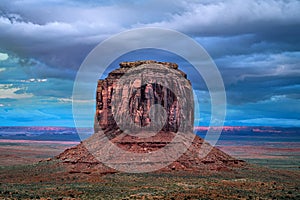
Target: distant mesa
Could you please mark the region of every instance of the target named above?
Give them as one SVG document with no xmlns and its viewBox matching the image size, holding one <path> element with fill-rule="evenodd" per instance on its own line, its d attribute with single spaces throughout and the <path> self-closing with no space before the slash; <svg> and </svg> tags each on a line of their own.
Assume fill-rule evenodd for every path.
<svg viewBox="0 0 300 200">
<path fill-rule="evenodd" d="M 186 74 L 178 69 L 177 63 L 161 62 L 149 60 L 144 61 L 126 62 L 121 62 L 119 68 L 114 70 L 108 74 L 107 78 L 98 81 L 96 96 L 96 108 L 94 134 L 89 138 L 78 145 L 61 153 L 57 158 L 63 161 L 64 165 L 70 165 L 73 171 L 82 171 L 87 172 L 100 171 L 104 173 L 117 172 L 113 168 L 114 165 L 106 166 L 98 156 L 102 158 L 102 154 L 106 154 L 105 159 L 113 159 L 116 165 L 121 166 L 127 169 L 132 162 L 128 163 L 128 157 L 116 151 L 133 153 L 137 157 L 132 157 L 134 164 L 133 168 L 145 168 L 145 171 L 149 171 L 150 167 L 160 166 L 165 162 L 166 166 L 158 170 L 163 171 L 194 171 L 194 172 L 206 170 L 227 170 L 245 165 L 245 162 L 234 158 L 205 142 L 202 138 L 195 136 L 193 132 L 194 116 L 194 108 L 192 88 Z M 110 143 L 114 144 L 114 148 L 106 148 L 106 143 Z M 210 151 L 203 159 L 199 155 L 206 151 Z M 175 153 L 177 158 L 170 163 L 171 157 Z M 154 153 L 162 151 L 163 155 Z M 179 150 L 184 148 L 184 153 Z M 151 160 L 146 156 L 152 156 Z M 179 148 L 174 148 L 177 144 Z M 190 142 L 187 141 L 192 138 Z"/>
</svg>

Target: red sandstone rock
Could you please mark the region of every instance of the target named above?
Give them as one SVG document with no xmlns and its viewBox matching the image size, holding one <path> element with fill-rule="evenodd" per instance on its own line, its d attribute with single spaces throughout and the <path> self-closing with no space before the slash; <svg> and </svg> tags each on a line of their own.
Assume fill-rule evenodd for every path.
<svg viewBox="0 0 300 200">
<path fill-rule="evenodd" d="M 183 131 L 193 131 L 193 100 L 190 82 L 186 78 L 186 74 L 178 69 L 177 64 L 165 62 L 147 61 L 138 61 L 136 62 L 124 62 L 120 63 L 120 68 L 110 72 L 107 78 L 98 82 L 96 98 L 97 102 L 96 111 L 96 115 L 99 125 L 103 130 L 110 129 L 128 129 L 131 131 L 140 131 L 139 127 L 151 126 L 156 124 L 151 123 L 150 111 L 151 105 L 161 105 L 167 113 L 166 119 L 162 119 L 157 121 L 167 121 L 162 128 L 158 130 L 177 132 L 180 126 Z M 180 124 L 182 120 L 180 118 L 185 119 L 185 123 Z M 163 116 L 156 112 L 157 117 Z M 180 105 L 178 101 L 179 97 L 181 100 Z M 186 108 L 180 108 L 182 104 Z M 128 120 L 129 116 L 133 123 Z M 113 113 L 114 107 L 117 111 Z M 107 136 L 113 137 L 111 134 Z M 173 87 L 168 88 L 169 85 Z"/>
</svg>

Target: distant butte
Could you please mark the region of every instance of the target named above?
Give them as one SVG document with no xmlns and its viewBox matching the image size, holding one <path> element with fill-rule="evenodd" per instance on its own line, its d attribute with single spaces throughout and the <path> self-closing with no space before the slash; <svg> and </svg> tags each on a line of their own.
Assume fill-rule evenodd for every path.
<svg viewBox="0 0 300 200">
<path fill-rule="evenodd" d="M 191 85 L 185 73 L 178 69 L 178 65 L 174 63 L 146 60 L 148 61 L 121 62 L 119 68 L 110 72 L 107 78 L 98 81 L 96 97 L 96 109 L 94 135 L 80 144 L 61 153 L 57 158 L 63 161 L 64 165 L 69 165 L 71 172 L 80 172 L 93 173 L 93 171 L 104 173 L 113 173 L 117 171 L 106 166 L 92 155 L 86 147 L 96 147 L 98 154 L 109 152 L 100 151 L 104 141 L 104 137 L 120 149 L 127 152 L 138 153 L 137 155 L 146 155 L 152 152 L 156 152 L 162 148 L 167 148 L 169 143 L 181 132 L 183 141 L 178 140 L 178 145 L 187 149 L 177 160 L 159 170 L 162 171 L 188 171 L 197 172 L 207 170 L 215 170 L 219 171 L 228 170 L 246 165 L 244 161 L 236 159 L 205 142 L 202 138 L 195 136 L 190 145 L 185 141 L 185 134 L 187 137 L 193 134 L 193 128 L 194 112 Z M 142 161 L 145 158 L 136 158 L 136 165 L 142 167 L 157 166 L 168 159 L 163 156 L 159 156 L 147 162 Z M 154 104 L 159 105 L 165 110 L 165 117 L 160 119 L 161 115 L 156 109 L 154 113 L 155 116 L 151 116 L 151 109 Z M 125 157 L 118 155 L 118 165 L 128 165 Z M 156 124 L 151 121 L 152 117 L 157 117 L 162 121 L 167 121 L 163 124 Z M 140 132 L 147 134 L 156 130 L 156 134 L 145 137 L 139 137 Z M 199 153 L 212 149 L 204 158 L 200 158 Z M 159 85 L 154 81 L 158 79 L 163 83 Z M 164 85 L 170 85 L 175 86 L 171 89 Z M 172 77 L 164 78 L 164 74 Z"/>
</svg>

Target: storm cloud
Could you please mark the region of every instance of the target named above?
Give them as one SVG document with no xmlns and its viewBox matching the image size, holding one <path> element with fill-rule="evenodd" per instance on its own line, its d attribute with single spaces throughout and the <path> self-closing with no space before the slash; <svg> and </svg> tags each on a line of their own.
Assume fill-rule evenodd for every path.
<svg viewBox="0 0 300 200">
<path fill-rule="evenodd" d="M 103 40 L 117 33 L 134 28 L 149 27 L 160 27 L 173 29 L 184 33 L 191 37 L 206 49 L 217 65 L 225 83 L 228 105 L 227 124 L 263 124 L 263 119 L 273 125 L 277 118 L 278 125 L 299 125 L 300 115 L 299 95 L 300 91 L 300 2 L 291 0 L 247 1 L 229 0 L 197 1 L 193 0 L 155 1 L 55 1 L 51 0 L 39 1 L 2 0 L 0 4 L 0 75 L 1 81 L 0 112 L 6 115 L 8 121 L 13 116 L 7 108 L 18 109 L 20 113 L 30 112 L 35 106 L 29 106 L 32 102 L 36 102 L 40 109 L 50 97 L 51 110 L 57 110 L 55 104 L 61 99 L 69 99 L 72 94 L 72 84 L 79 66 L 90 51 Z M 196 90 L 202 95 L 204 106 L 209 96 L 202 82 L 195 82 Z M 21 111 L 17 104 L 14 105 L 8 101 L 14 100 L 21 103 L 19 97 L 23 97 L 21 102 L 27 102 L 28 107 Z M 63 110 L 65 118 L 71 119 L 72 114 L 66 115 L 71 102 L 67 101 Z M 36 119 L 40 114 L 43 118 L 52 111 L 35 112 Z M 25 82 L 31 79 L 39 80 L 48 79 L 44 82 Z M 54 121 L 60 118 L 58 111 L 56 119 L 51 112 Z M 271 112 L 270 108 L 277 109 Z"/>
</svg>

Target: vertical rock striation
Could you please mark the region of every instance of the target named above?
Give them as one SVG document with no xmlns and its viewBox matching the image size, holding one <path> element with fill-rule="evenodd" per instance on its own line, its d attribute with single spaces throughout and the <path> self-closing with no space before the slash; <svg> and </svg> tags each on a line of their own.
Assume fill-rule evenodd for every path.
<svg viewBox="0 0 300 200">
<path fill-rule="evenodd" d="M 154 131 L 175 132 L 179 131 L 192 132 L 194 119 L 193 114 L 193 99 L 191 85 L 185 73 L 179 70 L 177 64 L 165 62 L 147 61 L 138 61 L 136 62 L 121 62 L 119 68 L 109 73 L 108 77 L 103 80 L 98 81 L 96 100 L 97 98 L 96 111 L 95 132 L 99 131 L 97 128 L 99 123 L 99 127 L 107 132 L 114 132 L 108 130 L 116 130 L 120 129 L 122 132 L 126 130 L 131 132 L 138 131 Z M 182 105 L 190 107 L 183 110 Z M 109 135 L 111 138 L 115 135 Z"/>
</svg>

